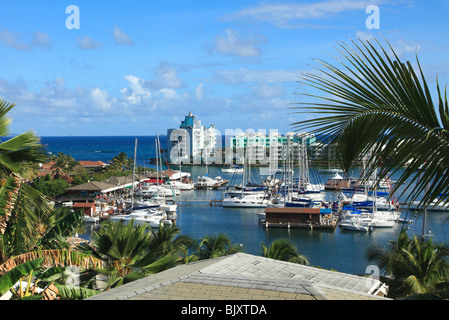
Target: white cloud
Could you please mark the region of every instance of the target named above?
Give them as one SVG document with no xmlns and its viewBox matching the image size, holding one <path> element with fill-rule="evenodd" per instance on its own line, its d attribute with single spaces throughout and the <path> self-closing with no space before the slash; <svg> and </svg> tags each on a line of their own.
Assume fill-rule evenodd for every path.
<svg viewBox="0 0 449 320">
<path fill-rule="evenodd" d="M 251 20 L 271 23 L 279 27 L 291 27 L 291 21 L 307 20 L 331 17 L 342 12 L 358 10 L 365 10 L 368 5 L 380 2 L 379 1 L 367 0 L 333 0 L 331 1 L 325 1 L 309 3 L 285 3 L 263 4 L 262 5 L 243 9 L 237 12 L 224 17 L 225 20 L 232 20 L 241 19 L 246 21 Z"/>
<path fill-rule="evenodd" d="M 128 34 L 127 34 L 123 31 L 116 25 L 115 25 L 113 29 L 113 36 L 115 43 L 120 45 L 127 46 L 132 46 L 134 43 L 132 39 L 130 38 Z"/>
<path fill-rule="evenodd" d="M 15 32 L 4 29 L 4 30 L 0 31 L 0 42 L 7 46 L 20 51 L 28 51 L 32 50 L 37 47 L 44 49 L 50 49 L 52 42 L 48 34 L 38 30 L 33 33 L 31 43 L 29 44 L 22 39 L 21 35 Z"/>
<path fill-rule="evenodd" d="M 254 97 L 263 99 L 267 99 L 276 97 L 281 96 L 285 94 L 285 90 L 283 86 L 280 84 L 270 85 L 266 83 L 260 83 L 252 88 L 252 92 Z"/>
<path fill-rule="evenodd" d="M 33 33 L 32 45 L 45 49 L 49 49 L 51 46 L 52 42 L 48 34 L 45 33 L 40 31 L 37 31 Z"/>
<path fill-rule="evenodd" d="M 76 38 L 76 40 L 78 48 L 82 49 L 83 50 L 90 50 L 97 49 L 103 46 L 103 43 L 87 36 L 83 36 L 85 37 L 80 37 Z"/>
<path fill-rule="evenodd" d="M 90 96 L 94 106 L 99 108 L 103 111 L 110 111 L 112 108 L 112 103 L 109 99 L 107 91 L 101 90 L 100 88 L 96 87 L 90 91 Z"/>
<path fill-rule="evenodd" d="M 170 88 L 163 88 L 158 91 L 162 94 L 163 94 L 164 97 L 168 99 L 174 99 L 178 97 L 178 96 L 175 90 Z"/>
<path fill-rule="evenodd" d="M 32 48 L 22 40 L 20 38 L 19 34 L 6 30 L 2 30 L 4 31 L 0 31 L 0 42 L 7 46 L 20 51 L 24 51 L 31 50 Z"/>
<path fill-rule="evenodd" d="M 196 98 L 200 100 L 202 99 L 204 94 L 204 90 L 203 83 L 201 83 L 196 87 L 195 92 L 195 94 Z"/>
<path fill-rule="evenodd" d="M 169 88 L 173 88 L 175 89 L 180 88 L 184 86 L 183 82 L 178 78 L 177 74 L 178 72 L 176 68 L 170 64 L 166 62 L 162 62 L 158 67 L 155 73 L 155 80 L 149 80 L 145 81 L 145 87 L 153 89 Z"/>
<path fill-rule="evenodd" d="M 256 82 L 273 83 L 292 82 L 300 80 L 298 77 L 300 73 L 299 71 L 275 70 L 254 70 L 243 68 L 235 70 L 226 70 L 216 71 L 214 78 L 216 80 L 222 81 L 233 84 L 237 84 L 247 82 Z"/>
<path fill-rule="evenodd" d="M 246 39 L 242 38 L 239 32 L 229 28 L 225 31 L 227 37 L 217 36 L 215 40 L 215 50 L 220 53 L 228 55 L 231 55 L 243 57 L 255 57 L 260 55 L 260 51 L 254 44 L 254 40 Z"/>
<path fill-rule="evenodd" d="M 122 95 L 126 98 L 129 103 L 134 104 L 141 104 L 148 100 L 151 96 L 151 92 L 147 89 L 144 88 L 145 80 L 139 78 L 133 75 L 129 75 L 124 77 L 129 83 L 129 88 L 125 88 L 121 89 Z"/>
</svg>

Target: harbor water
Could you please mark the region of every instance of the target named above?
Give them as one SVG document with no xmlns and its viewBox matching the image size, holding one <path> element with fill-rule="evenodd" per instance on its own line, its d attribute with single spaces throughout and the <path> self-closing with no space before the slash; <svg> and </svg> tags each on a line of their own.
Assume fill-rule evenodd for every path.
<svg viewBox="0 0 449 320">
<path fill-rule="evenodd" d="M 407 216 L 408 219 L 413 219 L 414 223 L 407 225 L 396 223 L 394 228 L 376 229 L 369 233 L 362 233 L 343 231 L 338 228 L 333 231 L 278 228 L 266 228 L 259 223 L 258 212 L 262 212 L 264 208 L 224 208 L 218 205 L 211 205 L 209 200 L 219 200 L 223 198 L 224 190 L 195 190 L 183 191 L 176 199 L 178 205 L 176 225 L 181 229 L 181 233 L 198 239 L 208 234 L 226 233 L 232 242 L 242 246 L 244 252 L 256 255 L 260 254 L 261 242 L 268 246 L 274 239 L 287 239 L 296 246 L 297 250 L 308 258 L 311 265 L 353 274 L 365 274 L 368 266 L 375 263 L 368 261 L 366 255 L 367 249 L 373 245 L 387 246 L 388 242 L 396 240 L 399 233 L 405 226 L 410 234 L 422 235 L 422 216 Z M 100 160 L 107 163 L 116 155 L 122 152 L 127 153 L 129 157 L 133 157 L 135 137 L 43 137 L 42 142 L 47 148 L 48 152 L 55 155 L 60 152 L 71 155 L 77 160 Z M 182 171 L 189 172 L 195 181 L 198 177 L 207 174 L 212 177 L 221 176 L 235 184 L 241 183 L 242 175 L 236 175 L 221 172 L 222 166 L 182 166 Z M 449 217 L 449 212 L 429 212 L 429 223 L 433 241 L 440 242 L 447 242 L 446 235 L 449 231 L 446 221 Z M 137 162 L 150 168 L 155 166 L 149 163 L 149 159 L 155 156 L 154 136 L 138 137 Z M 258 182 L 260 168 L 254 167 L 250 175 Z M 326 198 L 330 200 L 335 199 L 336 193 L 326 190 Z M 88 238 L 95 227 L 90 225 L 82 237 Z M 315 177 L 325 183 L 329 175 L 321 174 Z M 165 146 L 165 136 L 161 136 L 161 146 Z M 403 217 L 409 213 L 403 211 Z M 178 169 L 174 165 L 171 169 Z M 392 180 L 396 180 L 393 174 Z"/>
</svg>

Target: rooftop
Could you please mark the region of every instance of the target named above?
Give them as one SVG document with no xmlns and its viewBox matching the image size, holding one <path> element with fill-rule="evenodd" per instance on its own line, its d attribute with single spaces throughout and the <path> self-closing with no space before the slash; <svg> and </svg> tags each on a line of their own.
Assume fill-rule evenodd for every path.
<svg viewBox="0 0 449 320">
<path fill-rule="evenodd" d="M 144 278 L 101 293 L 89 298 L 89 300 L 252 300 L 383 300 L 388 299 L 382 296 L 387 289 L 380 281 L 370 278 L 321 269 L 242 253 L 238 253 L 233 255 L 206 260 L 179 266 Z"/>
</svg>

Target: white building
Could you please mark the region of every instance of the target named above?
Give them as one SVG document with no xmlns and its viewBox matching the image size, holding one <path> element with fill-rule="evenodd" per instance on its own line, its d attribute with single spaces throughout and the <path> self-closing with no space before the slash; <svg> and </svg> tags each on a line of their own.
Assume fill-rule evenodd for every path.
<svg viewBox="0 0 449 320">
<path fill-rule="evenodd" d="M 217 142 L 217 134 L 215 129 L 215 125 L 205 126 L 201 126 L 201 121 L 196 118 L 197 117 L 190 112 L 181 123 L 179 129 L 167 129 L 167 148 L 169 157 L 171 162 L 176 163 L 182 162 L 183 163 L 191 163 L 198 164 L 205 162 L 212 163 L 215 159 L 215 154 Z"/>
<path fill-rule="evenodd" d="M 285 160 L 285 155 L 287 143 L 289 142 L 292 148 L 290 152 L 292 152 L 294 158 L 297 158 L 303 143 L 312 153 L 312 158 L 317 153 L 316 148 L 317 142 L 314 134 L 310 134 L 305 132 L 295 133 L 297 132 L 289 132 L 282 135 L 276 131 L 268 133 L 268 135 L 263 132 L 243 132 L 235 135 L 230 141 L 230 146 L 231 150 L 234 150 L 237 163 L 242 163 L 244 153 L 246 153 L 250 161 L 256 161 L 260 163 L 271 161 L 275 158 L 278 160 Z"/>
</svg>

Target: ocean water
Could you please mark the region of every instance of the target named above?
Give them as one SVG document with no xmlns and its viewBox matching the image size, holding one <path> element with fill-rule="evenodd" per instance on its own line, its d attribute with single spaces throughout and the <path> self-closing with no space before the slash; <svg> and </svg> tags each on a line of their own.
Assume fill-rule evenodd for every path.
<svg viewBox="0 0 449 320">
<path fill-rule="evenodd" d="M 259 255 L 261 242 L 268 245 L 274 240 L 281 238 L 288 239 L 295 245 L 299 252 L 307 257 L 312 265 L 354 274 L 365 274 L 367 267 L 374 263 L 367 260 L 366 251 L 372 245 L 386 246 L 389 241 L 396 240 L 399 233 L 404 226 L 401 223 L 390 229 L 376 229 L 369 234 L 342 231 L 338 228 L 333 232 L 316 230 L 290 229 L 265 228 L 259 224 L 257 213 L 264 209 L 246 209 L 224 208 L 220 206 L 211 206 L 208 200 L 222 199 L 224 192 L 217 190 L 184 191 L 177 199 L 178 207 L 176 224 L 181 229 L 181 233 L 198 239 L 208 234 L 225 233 L 229 236 L 232 242 L 241 245 L 244 252 Z M 149 159 L 155 156 L 155 136 L 145 136 L 141 137 L 42 137 L 42 143 L 47 146 L 47 151 L 55 155 L 59 152 L 72 155 L 77 160 L 100 160 L 107 163 L 117 154 L 124 152 L 130 157 L 134 157 L 134 142 L 137 138 L 138 142 L 136 160 L 140 165 L 155 166 L 148 163 Z M 449 218 L 449 213 L 443 213 L 431 212 L 428 217 L 434 241 L 446 242 L 449 234 L 448 223 L 444 222 Z M 206 173 L 213 177 L 220 175 L 228 179 L 234 184 L 240 184 L 243 176 L 221 173 L 221 166 L 206 166 L 182 166 L 182 171 L 190 172 L 194 180 Z M 408 226 L 410 234 L 422 234 L 422 217 L 411 217 L 415 222 Z M 258 183 L 259 168 L 252 168 L 252 176 Z M 326 197 L 329 201 L 335 198 L 336 194 L 332 192 L 326 192 Z M 325 183 L 329 175 L 319 175 L 315 177 Z M 166 136 L 160 136 L 161 145 L 165 148 Z M 89 227 L 84 237 L 88 238 L 94 227 Z M 395 176 L 390 177 L 395 181 Z"/>
</svg>

